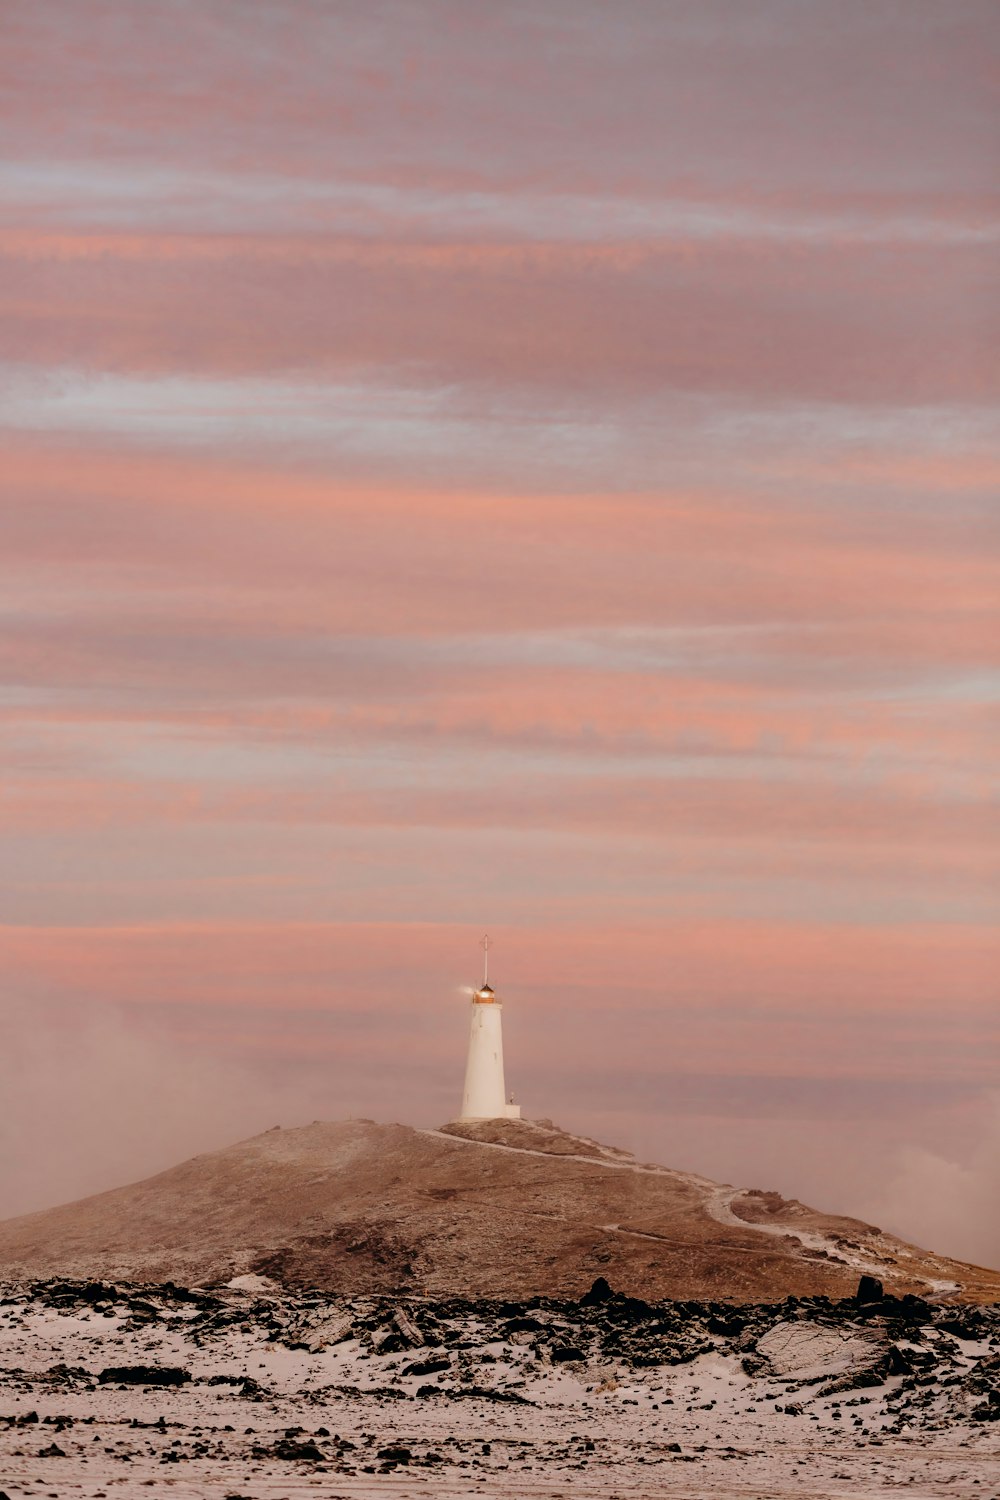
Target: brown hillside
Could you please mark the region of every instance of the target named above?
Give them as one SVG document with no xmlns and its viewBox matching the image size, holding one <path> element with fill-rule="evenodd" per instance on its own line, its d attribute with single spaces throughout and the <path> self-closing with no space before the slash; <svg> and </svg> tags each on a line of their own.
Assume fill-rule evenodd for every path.
<svg viewBox="0 0 1000 1500">
<path fill-rule="evenodd" d="M 346 1295 L 405 1289 L 411 1294 L 489 1296 L 578 1295 L 600 1275 L 622 1290 L 649 1298 L 767 1301 L 793 1294 L 841 1296 L 853 1291 L 863 1270 L 880 1277 L 888 1290 L 974 1301 L 1000 1301 L 1000 1275 L 920 1251 L 857 1221 L 826 1216 L 768 1194 L 746 1193 L 688 1174 L 641 1165 L 626 1153 L 569 1135 L 544 1122 L 465 1122 L 434 1131 L 354 1120 L 270 1132 L 214 1153 L 202 1155 L 138 1184 L 0 1224 L 0 1278 L 83 1276 L 194 1284 L 223 1282 L 252 1270 L 291 1285 L 311 1285 Z"/>
</svg>

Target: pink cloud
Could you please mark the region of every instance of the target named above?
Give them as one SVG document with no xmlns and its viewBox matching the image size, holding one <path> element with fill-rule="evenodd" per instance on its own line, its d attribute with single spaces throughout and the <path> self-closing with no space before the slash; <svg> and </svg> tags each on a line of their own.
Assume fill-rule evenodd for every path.
<svg viewBox="0 0 1000 1500">
<path fill-rule="evenodd" d="M 710 919 L 669 919 L 650 925 L 588 926 L 568 942 L 564 927 L 528 926 L 502 931 L 505 983 L 562 1014 L 578 1005 L 595 1012 L 626 995 L 656 1005 L 661 997 L 746 1006 L 756 1016 L 794 1006 L 808 1035 L 811 1008 L 833 1020 L 841 1013 L 926 1016 L 943 1030 L 961 1013 L 971 1015 L 990 1007 L 1000 942 L 991 927 L 956 924 L 932 928 L 738 922 L 714 916 Z M 420 997 L 449 1013 L 461 1010 L 448 983 L 460 984 L 475 961 L 475 932 L 452 923 L 155 924 L 126 928 L 2 927 L 0 933 L 4 961 L 21 982 L 65 987 L 82 997 L 134 1004 L 262 1005 L 280 1015 L 284 1007 L 347 1009 L 385 1004 L 399 1014 Z"/>
<path fill-rule="evenodd" d="M 218 626 L 259 621 L 265 597 L 268 629 L 324 628 L 355 634 L 418 633 L 648 624 L 811 623 L 795 651 L 829 655 L 837 640 L 824 632 L 848 629 L 845 648 L 879 646 L 901 658 L 995 660 L 988 617 L 999 592 L 988 523 L 975 517 L 959 529 L 934 514 L 874 539 L 864 510 L 820 505 L 791 506 L 718 491 L 668 487 L 662 495 L 578 494 L 558 496 L 344 485 L 326 476 L 216 461 L 70 449 L 47 452 L 21 444 L 6 453 L 9 500 L 4 516 L 9 559 L 24 564 L 93 569 L 127 586 L 133 567 L 168 590 L 157 599 L 141 589 L 142 611 L 155 633 L 157 607 L 173 615 L 176 569 L 184 568 L 185 587 L 210 587 Z M 951 554 L 948 568 L 939 566 L 942 549 Z"/>
<path fill-rule="evenodd" d="M 395 375 L 405 381 L 517 392 L 553 390 L 568 398 L 631 400 L 668 389 L 715 394 L 864 402 L 988 401 L 998 393 L 989 324 L 995 302 L 994 249 L 812 244 L 691 243 L 644 248 L 636 265 L 625 248 L 616 262 L 588 251 L 502 247 L 498 254 L 450 248 L 370 249 L 366 244 L 266 244 L 262 251 L 213 238 L 202 256 L 155 239 L 142 257 L 133 241 L 98 241 L 97 253 L 71 254 L 59 239 L 51 257 L 18 234 L 5 248 L 0 324 L 8 360 L 143 373 L 214 372 L 231 376 L 309 370 L 330 380 Z"/>
</svg>

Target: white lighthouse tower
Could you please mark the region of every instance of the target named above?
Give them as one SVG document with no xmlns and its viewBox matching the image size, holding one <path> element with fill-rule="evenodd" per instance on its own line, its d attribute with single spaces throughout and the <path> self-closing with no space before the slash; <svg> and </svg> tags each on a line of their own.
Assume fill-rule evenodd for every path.
<svg viewBox="0 0 1000 1500">
<path fill-rule="evenodd" d="M 482 986 L 472 995 L 470 1034 L 461 1119 L 520 1118 L 520 1107 L 507 1099 L 505 1091 L 502 1037 L 502 1005 L 488 981 L 488 967 L 489 937 L 483 937 L 484 973 Z"/>
</svg>

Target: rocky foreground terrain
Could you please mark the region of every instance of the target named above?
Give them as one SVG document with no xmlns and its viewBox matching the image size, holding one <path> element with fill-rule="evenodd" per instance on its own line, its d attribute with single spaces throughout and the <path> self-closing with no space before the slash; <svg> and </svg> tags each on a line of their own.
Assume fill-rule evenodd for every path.
<svg viewBox="0 0 1000 1500">
<path fill-rule="evenodd" d="M 876 1275 L 893 1292 L 980 1302 L 1000 1300 L 1000 1273 L 955 1262 L 908 1244 L 875 1226 L 825 1214 L 772 1192 L 736 1189 L 690 1173 L 638 1162 L 625 1152 L 561 1131 L 547 1122 L 463 1122 L 436 1131 L 352 1120 L 270 1132 L 224 1150 L 197 1157 L 151 1179 L 59 1208 L 0 1224 L 0 1278 L 101 1277 L 135 1282 L 220 1283 L 254 1272 L 291 1287 L 311 1287 L 350 1297 L 401 1292 L 420 1296 L 579 1297 L 598 1275 L 641 1297 L 765 1303 L 792 1295 L 842 1297 L 854 1291 L 860 1274 Z"/>
<path fill-rule="evenodd" d="M 912 1496 L 996 1497 L 1000 1492 L 1000 1309 L 893 1297 L 866 1278 L 850 1298 L 794 1297 L 768 1304 L 644 1300 L 616 1293 L 601 1279 L 579 1299 L 343 1297 L 289 1289 L 253 1273 L 216 1288 L 50 1280 L 0 1285 L 0 1490 L 12 1500 L 31 1495 L 100 1497 L 152 1493 L 262 1500 L 266 1497 L 463 1496 L 692 1496 L 820 1497 L 869 1496 L 900 1488 Z"/>
<path fill-rule="evenodd" d="M 307 1496 L 493 1497 L 792 1496 L 825 1500 L 905 1488 L 909 1495 L 1000 1498 L 1000 1274 L 921 1251 L 875 1226 L 825 1214 L 766 1190 L 743 1190 L 651 1164 L 542 1122 L 489 1121 L 427 1130 L 354 1121 L 274 1131 L 113 1192 L 0 1225 L 0 1500 L 156 1493 L 261 1500 Z"/>
</svg>

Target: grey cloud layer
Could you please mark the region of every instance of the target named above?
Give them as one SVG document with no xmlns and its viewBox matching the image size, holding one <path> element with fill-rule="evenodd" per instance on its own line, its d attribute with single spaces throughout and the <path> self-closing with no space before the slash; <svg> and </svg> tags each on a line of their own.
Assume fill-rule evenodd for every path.
<svg viewBox="0 0 1000 1500">
<path fill-rule="evenodd" d="M 56 0 L 19 0 L 5 8 L 5 49 L 16 108 L 10 145 L 18 154 L 60 155 L 71 138 L 85 151 L 140 160 L 275 168 L 285 173 L 445 178 L 631 188 L 695 181 L 731 192 L 753 177 L 766 186 L 809 193 L 820 175 L 828 185 L 880 191 L 931 185 L 967 191 L 995 182 L 996 120 L 988 60 L 997 35 L 995 9 L 985 0 L 847 0 L 804 6 L 791 0 L 705 0 L 696 7 L 627 0 L 610 11 L 596 0 L 560 0 L 473 7 L 451 0 L 383 4 L 361 26 L 352 7 L 301 0 L 292 8 L 263 0 L 170 0 L 139 6 L 118 0 L 68 6 Z M 31 87 L 40 70 L 49 82 L 44 90 Z"/>
</svg>

